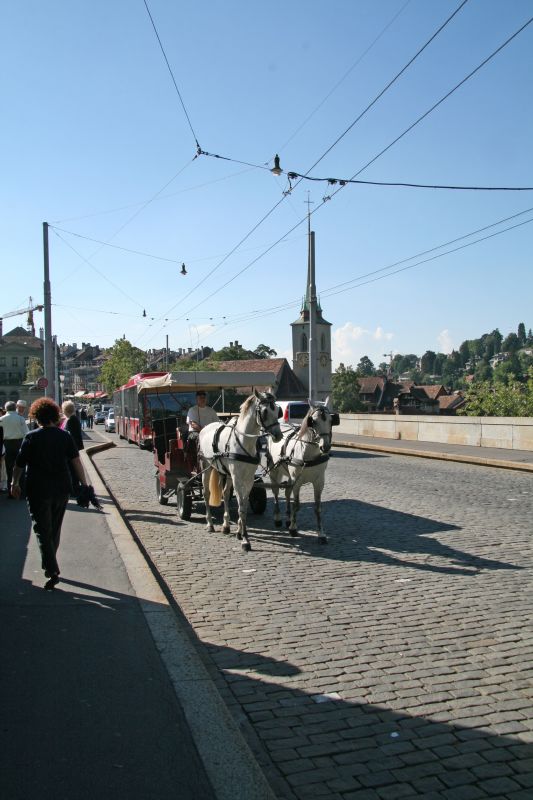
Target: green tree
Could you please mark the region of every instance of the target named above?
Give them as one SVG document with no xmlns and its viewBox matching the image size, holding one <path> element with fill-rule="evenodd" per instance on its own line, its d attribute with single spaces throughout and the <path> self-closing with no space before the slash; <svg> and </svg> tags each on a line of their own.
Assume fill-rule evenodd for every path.
<svg viewBox="0 0 533 800">
<path fill-rule="evenodd" d="M 44 370 L 42 361 L 37 357 L 30 357 L 27 365 L 25 381 L 35 384 L 39 378 L 44 375 Z"/>
<path fill-rule="evenodd" d="M 398 355 L 393 358 L 394 372 L 398 375 L 411 372 L 417 368 L 418 356 L 414 354 L 408 354 L 406 355 Z"/>
<path fill-rule="evenodd" d="M 461 367 L 465 367 L 466 364 L 469 360 L 471 355 L 470 350 L 470 344 L 468 340 L 462 342 L 459 348 L 459 352 L 461 359 Z"/>
<path fill-rule="evenodd" d="M 492 385 L 488 382 L 473 384 L 465 394 L 466 405 L 457 413 L 468 416 L 493 416 L 504 417 L 515 416 L 520 417 L 531 416 L 533 412 L 533 370 L 531 370 L 527 385 L 519 382 L 511 376 L 507 384 L 499 383 Z"/>
<path fill-rule="evenodd" d="M 273 358 L 278 354 L 275 350 L 264 344 L 259 344 L 253 352 L 256 357 L 265 359 L 266 358 Z"/>
<path fill-rule="evenodd" d="M 526 341 L 526 333 L 525 326 L 523 322 L 521 322 L 518 326 L 517 335 L 519 340 L 522 347 L 525 345 Z"/>
<path fill-rule="evenodd" d="M 335 410 L 342 413 L 351 412 L 355 412 L 363 409 L 363 405 L 360 400 L 359 395 L 359 385 L 356 373 L 351 366 L 346 367 L 341 362 L 332 377 L 332 394 L 333 406 Z"/>
<path fill-rule="evenodd" d="M 486 359 L 481 359 L 476 366 L 474 374 L 474 380 L 477 382 L 484 382 L 491 381 L 493 374 L 492 368 L 489 363 Z"/>
<path fill-rule="evenodd" d="M 107 352 L 108 358 L 102 367 L 99 377 L 100 382 L 105 386 L 106 391 L 110 394 L 118 387 L 127 382 L 131 376 L 145 370 L 147 360 L 145 352 L 135 347 L 127 340 L 123 338 L 116 341 L 114 346 Z"/>
<path fill-rule="evenodd" d="M 364 355 L 360 360 L 357 366 L 356 371 L 357 376 L 371 376 L 375 375 L 375 368 L 373 363 L 368 356 Z"/>
<path fill-rule="evenodd" d="M 502 344 L 502 348 L 503 352 L 514 353 L 518 351 L 521 347 L 521 343 L 519 337 L 514 333 L 509 333 L 507 337 L 503 340 Z"/>
<path fill-rule="evenodd" d="M 443 372 L 443 368 L 446 361 L 447 357 L 444 353 L 437 353 L 434 364 L 434 375 L 442 376 Z"/>
<path fill-rule="evenodd" d="M 493 371 L 493 378 L 495 383 L 507 384 L 513 381 L 516 375 L 521 374 L 521 367 L 520 362 L 516 354 L 513 354 L 510 358 L 503 362 L 496 365 Z"/>
<path fill-rule="evenodd" d="M 434 374 L 434 366 L 436 357 L 436 353 L 433 351 L 427 350 L 424 354 L 421 359 L 421 364 L 420 369 L 423 374 Z"/>
</svg>

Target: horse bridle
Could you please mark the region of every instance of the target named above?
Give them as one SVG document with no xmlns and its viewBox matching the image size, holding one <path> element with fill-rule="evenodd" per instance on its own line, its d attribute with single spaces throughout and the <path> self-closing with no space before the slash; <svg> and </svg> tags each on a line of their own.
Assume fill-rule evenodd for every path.
<svg viewBox="0 0 533 800">
<path fill-rule="evenodd" d="M 333 419 L 331 413 L 325 408 L 321 406 L 317 406 L 310 410 L 308 421 L 308 428 L 313 432 L 314 443 L 319 443 L 321 439 L 325 440 L 326 449 L 319 444 L 319 448 L 322 453 L 327 453 L 331 449 L 332 435 L 332 425 L 331 423 L 329 433 L 318 434 L 314 426 L 313 414 L 318 411 L 320 413 L 322 421 L 326 422 L 329 414 L 329 420 Z"/>
<path fill-rule="evenodd" d="M 279 425 L 278 416 L 275 420 L 272 424 L 267 425 L 263 417 L 263 410 L 261 407 L 261 400 L 256 398 L 256 420 L 261 429 L 268 434 L 275 426 Z M 271 410 L 275 412 L 275 404 L 273 400 L 269 401 L 265 401 L 265 405 L 267 403 Z M 268 409 L 264 409 L 265 412 Z"/>
</svg>

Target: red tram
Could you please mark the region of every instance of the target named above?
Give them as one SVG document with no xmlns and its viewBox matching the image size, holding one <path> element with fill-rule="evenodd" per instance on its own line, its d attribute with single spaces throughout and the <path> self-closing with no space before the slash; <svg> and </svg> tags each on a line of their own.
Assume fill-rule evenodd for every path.
<svg viewBox="0 0 533 800">
<path fill-rule="evenodd" d="M 115 414 L 115 427 L 119 437 L 137 444 L 141 447 L 152 448 L 153 438 L 153 424 L 155 420 L 176 417 L 179 426 L 185 424 L 188 409 L 196 403 L 195 390 L 182 391 L 172 383 L 170 373 L 164 372 L 136 373 L 129 381 L 113 392 L 113 402 Z"/>
</svg>

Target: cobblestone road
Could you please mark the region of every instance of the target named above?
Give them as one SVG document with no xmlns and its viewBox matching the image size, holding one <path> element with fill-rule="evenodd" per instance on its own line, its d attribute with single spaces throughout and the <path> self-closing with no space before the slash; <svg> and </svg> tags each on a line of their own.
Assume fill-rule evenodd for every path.
<svg viewBox="0 0 533 800">
<path fill-rule="evenodd" d="M 201 509 L 186 524 L 177 518 L 173 499 L 167 508 L 157 503 L 152 455 L 115 439 L 119 447 L 97 454 L 94 460 L 154 564 L 205 648 L 219 689 L 243 728 L 279 799 L 359 800 L 415 797 L 472 800 L 485 797 L 524 800 L 533 798 L 533 483 L 531 475 L 469 465 L 336 449 L 328 466 L 323 519 L 331 542 L 320 547 L 314 533 L 310 491 L 303 489 L 299 539 L 293 539 L 273 525 L 271 499 L 264 517 L 249 516 L 253 552 L 244 554 L 235 538 L 206 532 Z"/>
</svg>

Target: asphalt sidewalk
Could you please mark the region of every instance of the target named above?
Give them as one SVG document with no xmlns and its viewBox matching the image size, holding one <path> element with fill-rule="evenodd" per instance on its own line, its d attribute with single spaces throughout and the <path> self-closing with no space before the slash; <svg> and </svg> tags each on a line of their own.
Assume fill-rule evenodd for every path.
<svg viewBox="0 0 533 800">
<path fill-rule="evenodd" d="M 334 431 L 333 444 L 337 446 L 410 456 L 470 463 L 479 465 L 533 472 L 533 451 L 517 450 L 459 445 L 434 442 L 427 442 L 389 439 L 346 434 Z"/>
<path fill-rule="evenodd" d="M 0 759 L 2 796 L 6 800 L 83 800 L 96 797 L 102 800 L 171 800 L 223 800 L 231 798 L 271 800 L 272 795 L 261 772 L 213 684 L 188 630 L 163 594 L 88 458 L 83 458 L 105 512 L 81 509 L 71 500 L 64 520 L 59 557 L 62 578 L 56 590 L 46 593 L 38 549 L 25 503 L 0 495 L 0 611 L 2 631 L 2 654 Z"/>
</svg>

